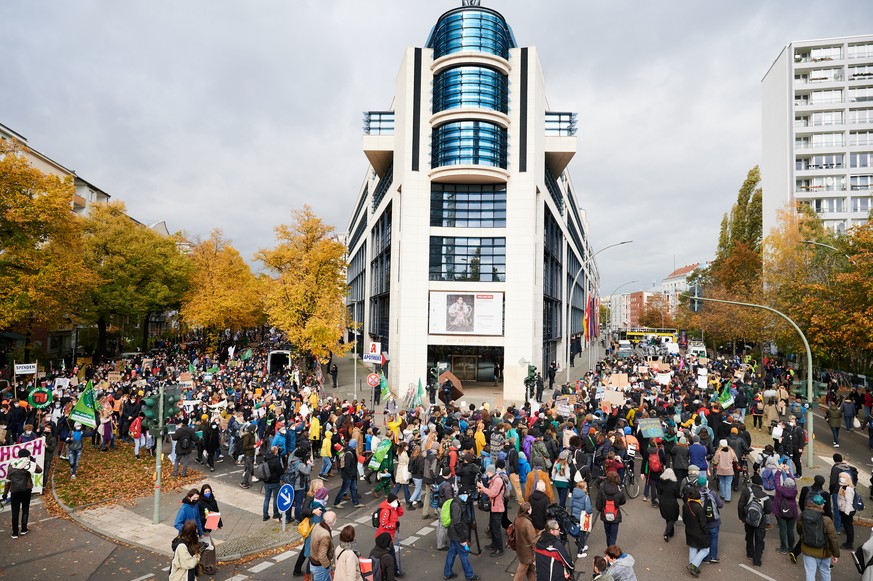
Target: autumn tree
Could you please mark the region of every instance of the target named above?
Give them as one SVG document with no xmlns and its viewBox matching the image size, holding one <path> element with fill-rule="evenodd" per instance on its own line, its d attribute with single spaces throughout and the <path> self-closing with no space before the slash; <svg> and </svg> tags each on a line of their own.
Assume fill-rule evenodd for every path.
<svg viewBox="0 0 873 581">
<path fill-rule="evenodd" d="M 322 222 L 309 206 L 293 213 L 293 223 L 276 227 L 277 247 L 260 251 L 257 256 L 274 276 L 267 286 L 265 298 L 266 310 L 270 322 L 286 333 L 289 339 L 299 349 L 324 361 L 331 353 L 339 355 L 350 349 L 350 345 L 339 343 L 345 328 L 346 309 L 344 301 L 347 291 L 345 272 L 347 265 L 345 258 L 346 246 L 333 235 L 334 229 Z"/>
<path fill-rule="evenodd" d="M 149 317 L 156 312 L 177 307 L 187 286 L 191 270 L 188 259 L 177 250 L 176 239 L 164 237 L 127 216 L 125 205 L 119 201 L 92 205 L 84 229 L 85 262 L 101 283 L 92 289 L 80 312 L 84 318 L 95 323 L 98 330 L 98 344 L 96 352 L 98 359 L 106 353 L 107 328 L 112 316 L 130 317 L 142 322 L 146 328 L 143 335 L 146 342 Z"/>
<path fill-rule="evenodd" d="M 805 205 L 800 205 L 795 209 L 787 208 L 780 213 L 778 225 L 768 237 L 766 247 L 766 290 L 771 303 L 794 320 L 808 338 L 815 360 L 836 367 L 846 364 L 857 370 L 868 370 L 873 362 L 873 346 L 870 332 L 873 325 L 873 290 L 869 278 L 872 273 L 873 230 L 869 223 L 850 229 L 844 236 L 827 231 L 818 215 Z M 787 325 L 782 325 L 776 337 L 780 346 L 796 350 L 803 348 L 795 331 Z M 814 245 L 809 242 L 817 242 L 826 246 Z"/>
<path fill-rule="evenodd" d="M 651 328 L 672 328 L 674 325 L 673 317 L 670 311 L 670 307 L 668 297 L 663 294 L 653 294 L 646 303 L 643 314 L 642 321 L 643 326 Z"/>
<path fill-rule="evenodd" d="M 232 246 L 231 241 L 224 239 L 222 231 L 216 228 L 211 234 L 210 238 L 196 245 L 190 256 L 193 266 L 190 286 L 182 301 L 181 316 L 188 326 L 202 328 L 209 331 L 234 330 L 254 327 L 263 323 L 264 314 L 261 296 L 263 286 L 238 251 Z"/>
<path fill-rule="evenodd" d="M 757 165 L 748 172 L 730 212 L 723 216 L 715 257 L 708 267 L 690 278 L 691 285 L 699 284 L 704 290 L 705 296 L 718 299 L 760 304 L 762 300 L 762 191 L 760 187 L 760 175 Z M 762 340 L 766 337 L 767 318 L 759 310 L 729 305 L 706 303 L 703 312 L 696 318 L 708 336 L 720 341 L 735 343 L 737 339 Z M 681 317 L 687 320 L 691 318 L 686 312 Z"/>
<path fill-rule="evenodd" d="M 0 328 L 16 328 L 22 330 L 26 338 L 25 350 L 27 355 L 32 330 L 37 326 L 53 329 L 71 322 L 71 309 L 96 282 L 85 266 L 82 251 L 82 224 L 80 218 L 72 212 L 71 203 L 75 190 L 72 180 L 46 174 L 31 166 L 27 159 L 25 146 L 13 140 L 0 140 Z"/>
</svg>

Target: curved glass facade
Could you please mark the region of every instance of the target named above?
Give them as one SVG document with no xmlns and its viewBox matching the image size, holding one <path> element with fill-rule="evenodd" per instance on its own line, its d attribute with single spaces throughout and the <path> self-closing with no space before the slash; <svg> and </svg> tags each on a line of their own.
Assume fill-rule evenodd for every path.
<svg viewBox="0 0 873 581">
<path fill-rule="evenodd" d="M 432 167 L 469 164 L 490 166 L 503 168 L 507 168 L 507 131 L 494 124 L 481 121 L 461 121 L 446 124 L 434 129 L 432 136 Z"/>
<path fill-rule="evenodd" d="M 462 66 L 443 71 L 434 79 L 433 92 L 433 114 L 441 111 L 465 107 L 489 109 L 504 113 L 508 113 L 508 80 L 506 76 L 492 69 L 476 66 Z"/>
<path fill-rule="evenodd" d="M 434 49 L 434 59 L 461 51 L 472 51 L 493 54 L 508 60 L 510 50 L 514 45 L 511 30 L 501 15 L 495 12 L 478 9 L 460 9 L 443 15 L 435 26 L 429 47 Z"/>
</svg>

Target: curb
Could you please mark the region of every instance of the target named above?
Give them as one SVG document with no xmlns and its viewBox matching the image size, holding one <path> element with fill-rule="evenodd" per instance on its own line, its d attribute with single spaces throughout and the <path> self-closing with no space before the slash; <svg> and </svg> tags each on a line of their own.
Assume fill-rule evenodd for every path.
<svg viewBox="0 0 873 581">
<path fill-rule="evenodd" d="M 55 501 L 76 524 L 88 531 L 98 535 L 113 543 L 137 548 L 152 553 L 171 558 L 173 554 L 169 551 L 159 551 L 152 547 L 125 539 L 120 539 L 102 530 L 94 527 L 74 514 L 85 507 L 71 508 L 62 502 L 56 492 L 54 481 L 54 472 L 51 474 L 51 490 Z M 280 542 L 255 550 L 227 555 L 220 562 L 227 565 L 253 555 L 283 547 L 293 548 L 300 539 L 289 542 Z"/>
</svg>

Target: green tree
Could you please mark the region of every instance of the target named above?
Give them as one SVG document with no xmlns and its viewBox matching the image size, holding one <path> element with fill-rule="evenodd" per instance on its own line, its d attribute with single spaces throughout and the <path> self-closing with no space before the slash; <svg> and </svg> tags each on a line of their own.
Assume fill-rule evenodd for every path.
<svg viewBox="0 0 873 581">
<path fill-rule="evenodd" d="M 75 190 L 72 179 L 63 180 L 32 167 L 27 159 L 25 146 L 17 141 L 0 139 L 0 327 L 21 329 L 25 336 L 25 356 L 28 356 L 31 333 L 36 326 L 52 329 L 70 322 L 72 308 L 91 287 L 96 284 L 96 280 L 86 268 L 82 254 L 81 219 L 71 211 L 71 201 Z"/>
<path fill-rule="evenodd" d="M 339 343 L 346 326 L 347 313 L 344 300 L 348 290 L 345 279 L 347 264 L 345 258 L 346 246 L 333 235 L 334 229 L 322 222 L 309 206 L 293 213 L 294 223 L 276 226 L 277 247 L 259 251 L 257 257 L 273 275 L 267 287 L 265 297 L 266 311 L 270 322 L 286 333 L 289 339 L 298 349 L 324 361 L 331 353 L 341 355 L 352 347 L 347 343 Z"/>
</svg>

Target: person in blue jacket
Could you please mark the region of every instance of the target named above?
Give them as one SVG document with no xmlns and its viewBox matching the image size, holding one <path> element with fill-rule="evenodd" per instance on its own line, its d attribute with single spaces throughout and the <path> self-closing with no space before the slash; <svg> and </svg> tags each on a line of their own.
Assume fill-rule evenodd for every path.
<svg viewBox="0 0 873 581">
<path fill-rule="evenodd" d="M 188 520 L 192 520 L 196 523 L 198 535 L 203 536 L 204 532 L 202 526 L 198 504 L 200 497 L 200 492 L 195 488 L 189 491 L 183 500 L 175 519 L 174 526 L 180 534 L 184 525 Z"/>
<path fill-rule="evenodd" d="M 524 489 L 526 482 L 527 476 L 531 470 L 530 465 L 526 456 L 524 452 L 519 452 L 518 474 L 521 487 Z"/>
<path fill-rule="evenodd" d="M 575 483 L 570 502 L 570 511 L 575 523 L 579 523 L 581 531 L 583 513 L 589 515 L 593 515 L 593 507 L 588 490 L 587 482 L 581 480 Z M 575 539 L 577 547 L 577 559 L 587 557 L 586 551 L 588 547 L 587 542 L 588 532 L 582 531 Z"/>
</svg>

